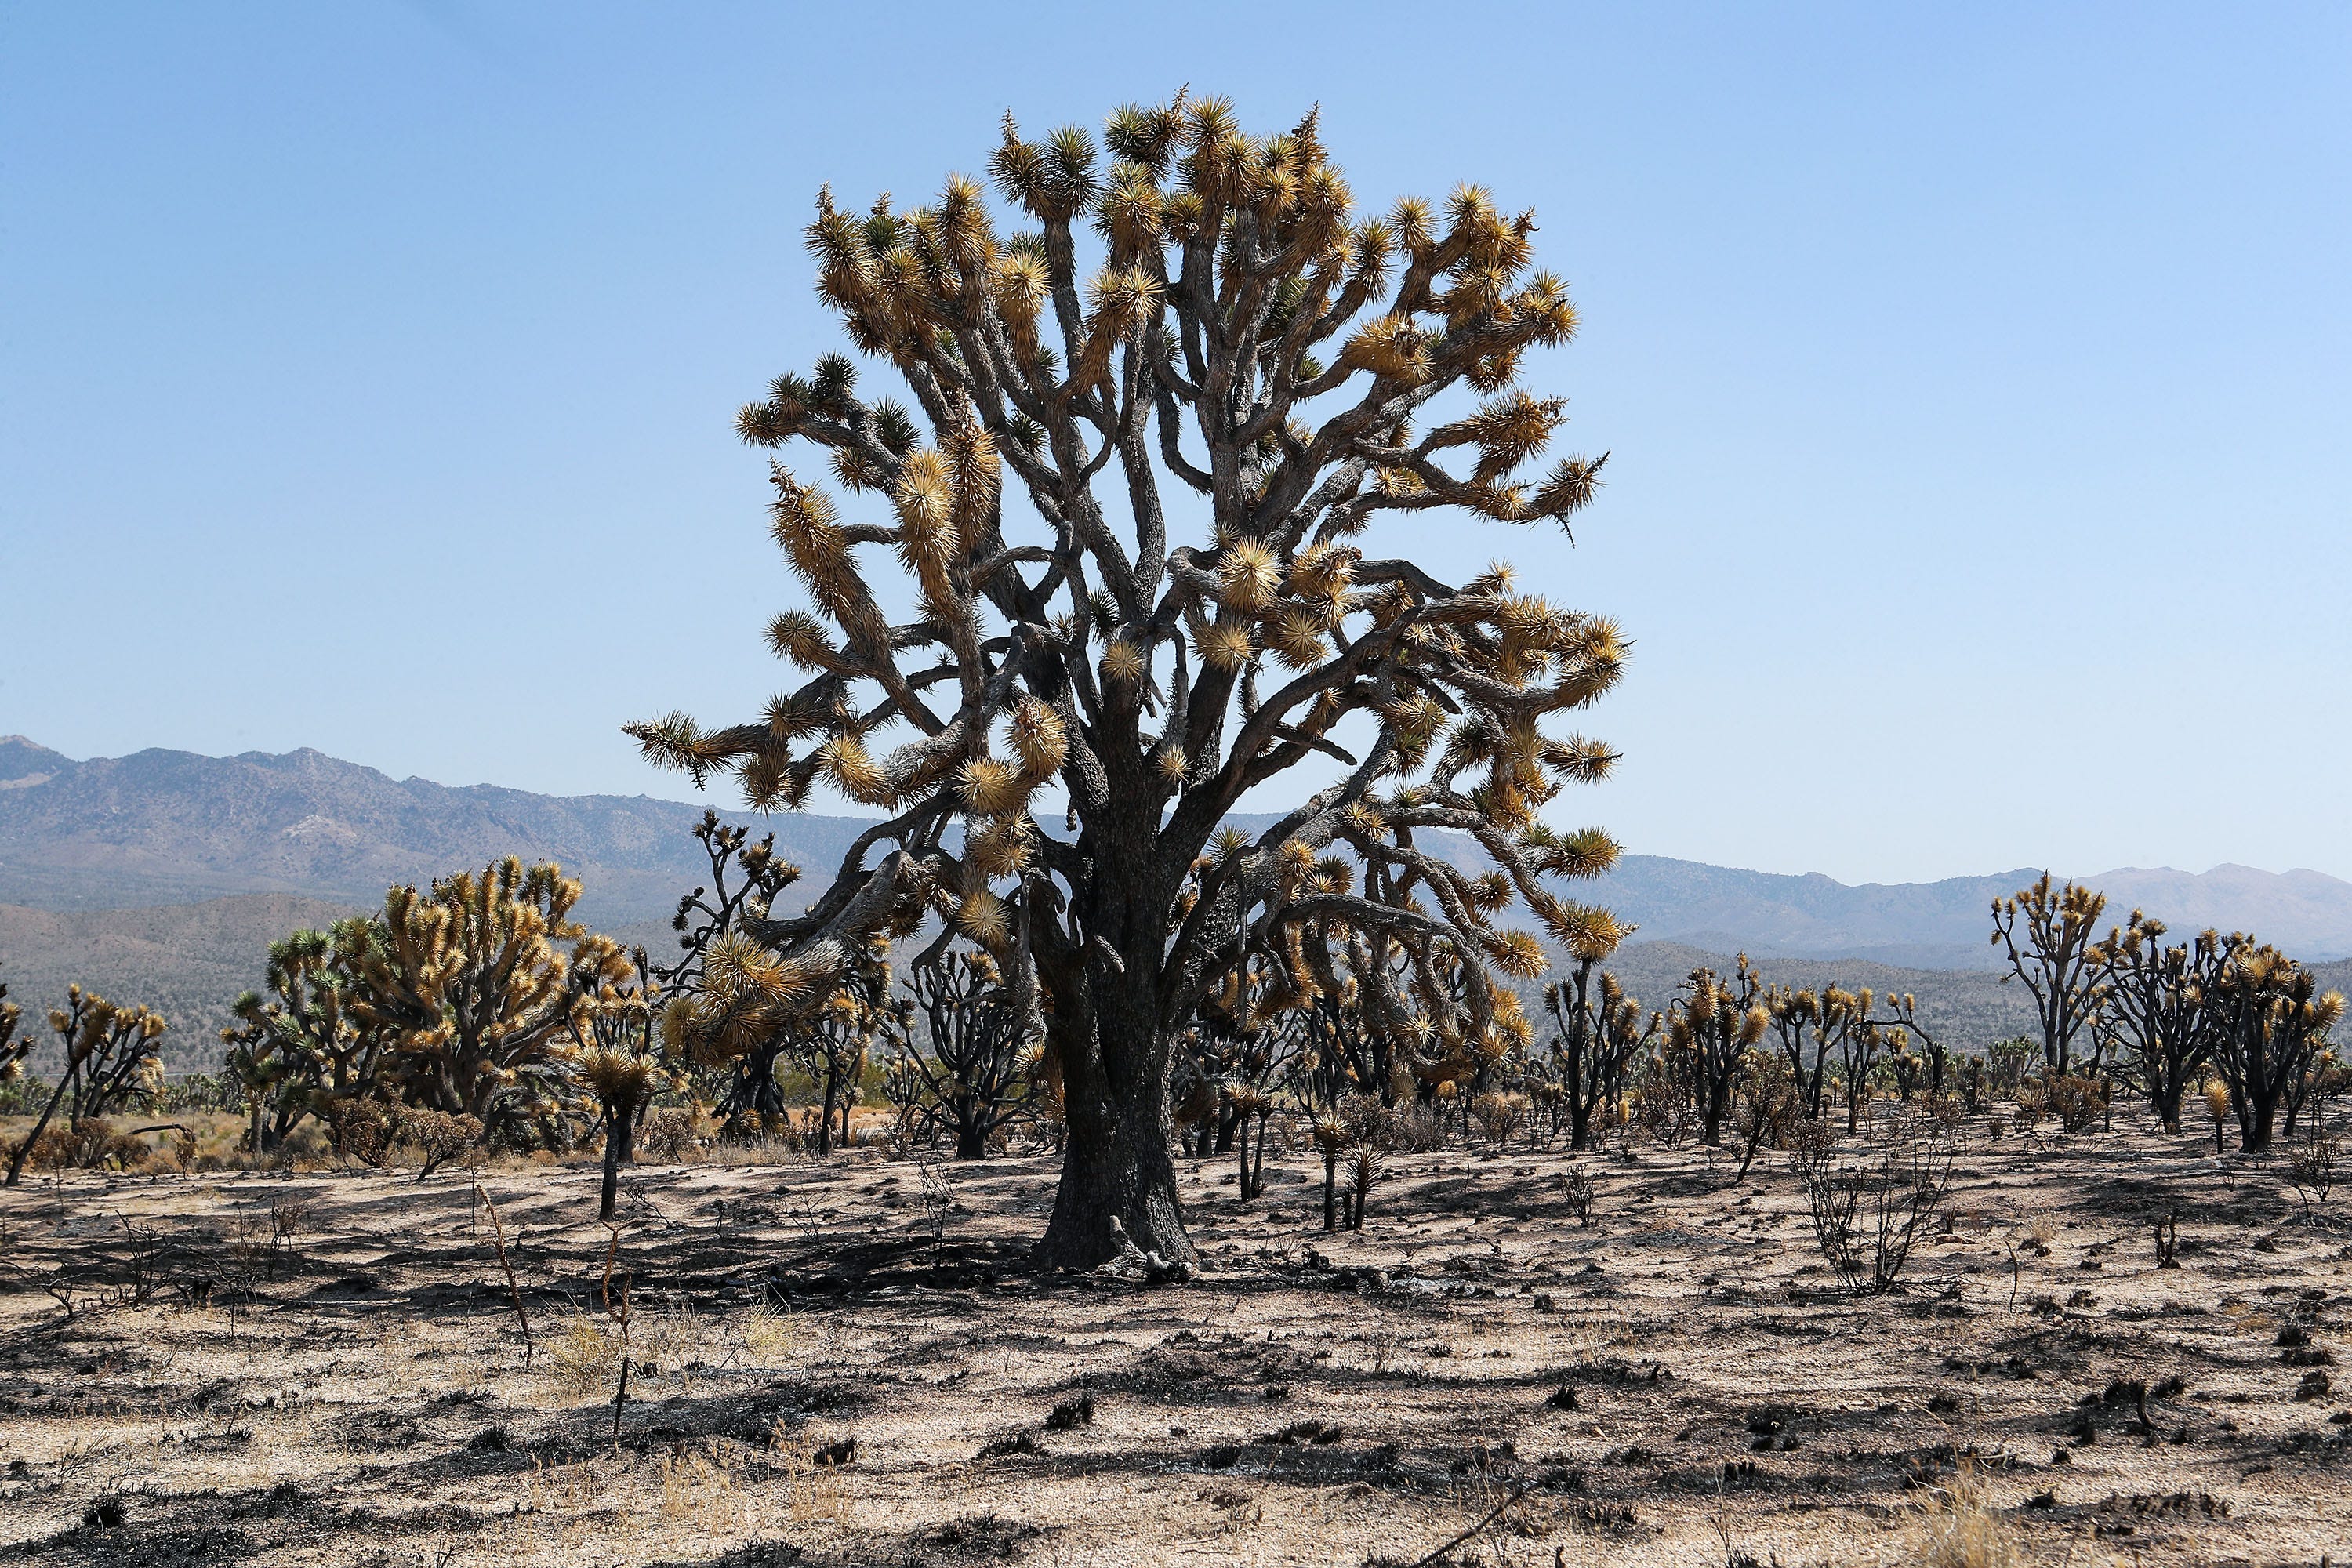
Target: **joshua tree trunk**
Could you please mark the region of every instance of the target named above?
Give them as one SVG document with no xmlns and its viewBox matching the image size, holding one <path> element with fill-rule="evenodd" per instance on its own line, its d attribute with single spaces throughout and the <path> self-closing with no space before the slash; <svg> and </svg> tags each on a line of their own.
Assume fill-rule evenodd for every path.
<svg viewBox="0 0 2352 1568">
<path fill-rule="evenodd" d="M 1263 1169 L 1267 1117 L 1264 1110 L 1252 1115 L 1245 1114 L 1239 1119 L 1238 1142 L 1241 1155 L 1240 1187 L 1244 1201 L 1253 1200 L 1262 1194 L 1264 1185 Z"/>
<path fill-rule="evenodd" d="M 2273 1142 L 2279 1093 L 2274 1088 L 2251 1089 L 2246 1098 L 2241 1113 L 2242 1152 L 2255 1154 L 2267 1153 Z"/>
<path fill-rule="evenodd" d="M 634 1163 L 634 1145 L 637 1122 L 647 1101 L 644 1097 L 606 1102 L 604 1109 L 605 1134 L 599 1220 L 611 1220 L 616 1206 L 618 1169 L 623 1164 Z"/>
<path fill-rule="evenodd" d="M 774 1073 L 784 1045 L 781 1035 L 746 1053 L 738 1064 L 736 1081 L 731 1089 L 730 1113 L 735 1115 L 748 1114 L 764 1127 L 772 1126 L 787 1115 L 787 1108 Z"/>
<path fill-rule="evenodd" d="M 1709 1087 L 1703 1111 L 1702 1142 L 1708 1147 L 1719 1146 L 1722 1142 L 1722 1126 L 1728 1110 L 1728 1083 Z"/>
<path fill-rule="evenodd" d="M 70 1067 L 53 1090 L 34 1125 L 13 1152 L 3 1185 L 14 1187 L 19 1184 L 23 1168 L 31 1151 L 47 1127 L 73 1079 L 75 1070 Z"/>
<path fill-rule="evenodd" d="M 599 1216 L 600 1221 L 609 1221 L 615 1212 L 617 1194 L 617 1174 L 630 1117 L 626 1108 L 609 1103 L 605 1108 L 605 1135 Z"/>
<path fill-rule="evenodd" d="M 987 1151 L 981 1120 L 977 1115 L 967 1114 L 959 1118 L 955 1157 L 960 1161 L 979 1160 L 985 1158 Z"/>
<path fill-rule="evenodd" d="M 1120 993 L 1099 992 L 1092 1037 L 1077 1050 L 1061 1035 L 1067 1138 L 1055 1208 L 1035 1256 L 1045 1267 L 1093 1268 L 1118 1254 L 1109 1221 L 1117 1216 L 1132 1244 L 1170 1262 L 1194 1262 L 1198 1255 L 1184 1231 L 1172 1145 L 1173 1119 L 1167 1090 L 1173 1040 L 1155 1025 L 1153 1003 L 1135 987 Z"/>
</svg>

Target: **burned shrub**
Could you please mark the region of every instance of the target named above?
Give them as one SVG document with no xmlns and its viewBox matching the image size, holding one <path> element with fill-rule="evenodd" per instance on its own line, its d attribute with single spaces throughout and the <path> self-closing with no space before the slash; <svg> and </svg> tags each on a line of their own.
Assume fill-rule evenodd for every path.
<svg viewBox="0 0 2352 1568">
<path fill-rule="evenodd" d="M 1580 1228 L 1590 1227 L 1596 1190 L 1591 1169 L 1580 1162 L 1572 1164 L 1559 1176 L 1559 1184 L 1563 1201 Z"/>
<path fill-rule="evenodd" d="M 1850 1294 L 1879 1294 L 1893 1289 L 1916 1239 L 1932 1223 L 1948 1192 L 1955 1150 L 1950 1129 L 1933 1118 L 1896 1116 L 1873 1123 L 1856 1159 L 1841 1160 L 1836 1144 L 1817 1123 L 1808 1124 L 1796 1140 L 1791 1158 L 1822 1254 Z"/>
<path fill-rule="evenodd" d="M 2316 1206 L 2326 1206 L 2339 1179 L 2344 1161 L 2344 1146 L 2342 1138 L 2324 1134 L 2315 1121 L 2303 1136 L 2290 1142 L 2286 1172 L 2308 1217 Z"/>
</svg>

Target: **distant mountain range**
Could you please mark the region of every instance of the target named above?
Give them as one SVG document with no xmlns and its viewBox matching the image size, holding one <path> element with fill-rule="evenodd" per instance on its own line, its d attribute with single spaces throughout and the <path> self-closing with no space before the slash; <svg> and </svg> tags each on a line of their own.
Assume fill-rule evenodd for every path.
<svg viewBox="0 0 2352 1568">
<path fill-rule="evenodd" d="M 2036 868 L 1927 883 L 1845 885 L 1820 874 L 1778 875 L 1645 856 L 1628 856 L 1610 876 L 1592 885 L 1592 898 L 1642 926 L 1641 937 L 1772 955 L 1864 958 L 1913 968 L 1989 968 L 2001 966 L 1990 939 L 1990 901 L 2028 887 L 2041 873 Z M 2163 919 L 2177 932 L 2247 931 L 2307 961 L 2352 956 L 2352 884 L 2311 869 L 2275 873 L 2225 864 L 2200 874 L 2165 868 L 2123 868 L 2076 878 L 2107 895 L 2106 922 L 2121 924 L 2136 908 Z"/>
<path fill-rule="evenodd" d="M 72 760 L 19 736 L 0 738 L 0 971 L 22 1002 L 46 1009 L 67 977 L 133 989 L 212 1027 L 236 988 L 257 982 L 265 935 L 378 903 L 388 884 L 428 880 L 505 854 L 558 861 L 584 882 L 583 920 L 656 945 L 679 894 L 709 876 L 691 830 L 704 807 L 644 796 L 555 797 L 488 785 L 454 787 L 388 775 L 310 750 L 217 758 L 156 749 L 120 759 Z M 1653 1005 L 1666 999 L 1660 980 L 1714 956 L 1746 951 L 1792 980 L 1833 959 L 1845 984 L 1952 993 L 1953 1020 L 2008 1033 L 2015 990 L 1996 985 L 1987 913 L 1990 900 L 2031 883 L 2033 868 L 1920 884 L 1846 886 L 1822 875 L 1785 876 L 1633 854 L 1606 878 L 1574 890 L 1641 928 L 1618 967 Z M 2228 865 L 2204 873 L 2127 868 L 2080 879 L 2108 893 L 2112 921 L 2143 907 L 2179 930 L 2248 930 L 2314 962 L 2352 955 L 2352 884 L 2309 869 L 2274 874 Z M 781 853 L 806 868 L 809 895 L 821 891 L 866 820 L 815 815 L 722 816 L 775 835 Z M 1466 837 L 1437 847 L 1467 864 L 1481 855 Z"/>
<path fill-rule="evenodd" d="M 0 739 L 0 902 L 61 910 L 189 903 L 235 894 L 278 893 L 364 906 L 379 903 L 388 885 L 429 880 L 508 854 L 558 862 L 583 882 L 583 918 L 609 924 L 667 918 L 681 893 L 709 876 L 692 830 L 704 807 L 643 796 L 551 796 L 487 785 L 450 787 L 413 777 L 404 781 L 310 750 L 217 758 L 158 748 L 123 758 L 76 762 L 16 735 Z M 777 837 L 780 850 L 818 879 L 829 876 L 866 823 L 844 817 L 785 815 L 764 820 L 728 814 Z"/>
<path fill-rule="evenodd" d="M 0 737 L 0 901 L 53 910 L 131 908 L 262 892 L 372 905 L 393 882 L 419 882 L 509 853 L 559 861 L 584 882 L 583 915 L 615 924 L 664 918 L 708 869 L 690 831 L 704 807 L 645 796 L 551 796 L 488 785 L 450 787 L 416 778 L 402 780 L 310 750 L 217 758 L 163 749 L 79 763 L 18 736 Z M 1577 890 L 1641 926 L 1641 938 L 1773 955 L 1867 958 L 1913 968 L 1990 967 L 1988 906 L 2039 875 L 2031 868 L 1929 883 L 1845 885 L 1822 875 L 1773 874 L 1632 854 L 1608 877 Z M 2251 930 L 2308 959 L 2352 955 L 2352 883 L 2309 869 L 2275 874 L 2226 864 L 2203 874 L 2126 868 L 2081 879 L 2106 892 L 2116 920 L 2141 906 L 2181 929 Z M 868 822 L 858 818 L 789 814 L 765 818 L 721 813 L 776 837 L 780 850 L 806 869 L 814 893 Z M 1465 838 L 1444 847 L 1466 860 L 1479 853 Z"/>
</svg>

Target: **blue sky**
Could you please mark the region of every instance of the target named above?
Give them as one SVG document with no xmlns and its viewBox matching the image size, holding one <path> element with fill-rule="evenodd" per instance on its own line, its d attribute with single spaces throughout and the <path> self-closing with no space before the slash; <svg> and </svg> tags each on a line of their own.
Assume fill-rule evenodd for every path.
<svg viewBox="0 0 2352 1568">
<path fill-rule="evenodd" d="M 814 190 L 927 196 L 949 170 L 981 172 L 1006 108 L 1038 131 L 1190 84 L 1231 94 L 1257 128 L 1286 127 L 1310 101 L 1367 205 L 1475 178 L 1542 215 L 1541 257 L 1575 284 L 1585 331 L 1534 374 L 1571 399 L 1570 443 L 1615 454 L 1573 548 L 1555 534 L 1444 523 L 1414 542 L 1442 573 L 1507 555 L 1560 601 L 1618 615 L 1638 641 L 1632 670 L 1590 723 L 1625 751 L 1619 778 L 1563 804 L 1643 851 L 1855 880 L 2226 861 L 2352 874 L 2346 459 L 2352 426 L 2352 7 L 1184 6 L 1146 37 L 1119 8 L 412 5 L 9 6 L 0 13 L 0 724 L 76 755 L 316 747 L 401 774 L 567 792 L 685 793 L 641 766 L 616 724 L 675 706 L 731 721 L 779 684 L 758 633 L 793 591 L 763 533 L 764 461 L 730 437 L 735 406 L 835 342 L 799 243 Z"/>
</svg>

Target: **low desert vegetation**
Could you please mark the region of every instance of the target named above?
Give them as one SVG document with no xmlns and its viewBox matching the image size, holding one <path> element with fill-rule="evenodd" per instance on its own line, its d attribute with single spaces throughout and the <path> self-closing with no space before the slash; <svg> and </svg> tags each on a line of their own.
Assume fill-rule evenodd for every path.
<svg viewBox="0 0 2352 1568">
<path fill-rule="evenodd" d="M 1066 1134 L 1053 1055 L 1024 1037 L 992 957 L 946 938 L 936 967 L 899 971 L 877 944 L 860 994 L 802 1025 L 757 1020 L 773 950 L 699 942 L 684 984 L 579 931 L 557 936 L 590 956 L 552 1036 L 483 1116 L 445 1109 L 454 1036 L 433 1031 L 431 1070 L 406 1061 L 412 1027 L 333 958 L 386 939 L 360 931 L 297 934 L 268 955 L 275 996 L 244 1007 L 218 1075 L 170 1082 L 152 1070 L 153 1016 L 78 994 L 49 1036 L 89 1045 L 61 1079 L 14 1083 L 27 1189 L 3 1212 L 1 1395 L 23 1552 L 58 1563 L 138 1544 L 164 1552 L 289 1519 L 255 1561 L 349 1552 L 371 1507 L 411 1555 L 571 1551 L 677 1563 L 961 1561 L 967 1542 L 1005 1561 L 1173 1561 L 1239 1548 L 1317 1561 L 1496 1564 L 1715 1552 L 1727 1562 L 2031 1563 L 2129 1546 L 2139 1563 L 2193 1562 L 2258 1539 L 2284 1562 L 2340 1523 L 2306 1502 L 2352 1455 L 2331 1339 L 2352 1238 L 2336 1209 L 2343 1089 L 2322 1000 L 2251 940 L 2206 938 L 2157 970 L 2211 976 L 2152 1030 L 2130 1022 L 2152 921 L 2098 942 L 2090 1046 L 2052 1071 L 2046 1045 L 1927 1041 L 1910 999 L 1779 987 L 1755 964 L 1697 973 L 1651 1012 L 1587 952 L 1541 995 L 1542 1036 L 1441 1074 L 1378 1052 L 1349 994 L 1290 1002 L 1278 973 L 1242 970 L 1179 1036 L 1170 1144 L 1194 1260 L 1132 1249 L 1092 1270 L 1056 1269 L 1034 1255 Z M 2259 1152 L 2221 1061 L 2244 1030 L 2304 1055 Z M 434 1458 L 428 1508 L 380 1492 L 389 1451 Z M 1155 1532 L 1139 1553 L 1097 1517 L 1108 1472 Z M 855 1084 L 800 1068 L 869 1032 Z M 487 885 L 567 900 L 560 876 L 493 869 Z M 161 1441 L 173 1458 L 135 1479 L 112 1455 Z M 100 1447 L 83 1434 L 90 1394 L 110 1403 Z M 773 1063 L 766 1089 L 742 1083 L 746 1054 Z M 489 930 L 535 926 L 483 900 Z"/>
</svg>

